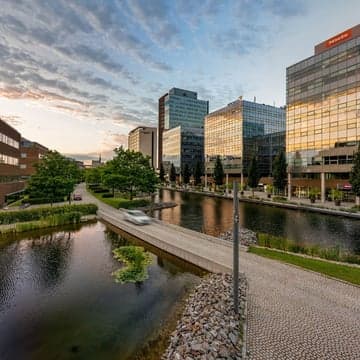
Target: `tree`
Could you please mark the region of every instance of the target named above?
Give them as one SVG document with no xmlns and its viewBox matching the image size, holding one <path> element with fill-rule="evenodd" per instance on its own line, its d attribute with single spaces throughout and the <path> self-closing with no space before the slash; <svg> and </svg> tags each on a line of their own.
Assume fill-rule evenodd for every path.
<svg viewBox="0 0 360 360">
<path fill-rule="evenodd" d="M 354 164 L 350 173 L 350 177 L 349 181 L 352 186 L 352 191 L 355 193 L 356 197 L 356 205 L 360 205 L 359 203 L 360 191 L 360 144 L 358 150 L 354 155 Z"/>
<path fill-rule="evenodd" d="M 183 180 L 184 184 L 188 184 L 190 182 L 191 172 L 188 164 L 186 163 L 183 170 Z"/>
<path fill-rule="evenodd" d="M 273 169 L 272 173 L 273 177 L 273 182 L 274 186 L 277 190 L 278 191 L 283 191 L 286 185 L 287 181 L 287 167 L 285 155 L 283 151 L 281 151 L 276 157 L 274 160 L 273 165 Z"/>
<path fill-rule="evenodd" d="M 214 172 L 213 176 L 214 176 L 215 185 L 222 185 L 223 183 L 224 173 L 223 166 L 221 161 L 220 156 L 217 156 L 214 168 Z"/>
<path fill-rule="evenodd" d="M 121 147 L 113 150 L 116 155 L 112 160 L 107 162 L 103 169 L 104 184 L 106 182 L 109 186 L 122 192 L 127 194 L 131 201 L 138 192 L 145 192 L 150 193 L 155 191 L 156 184 L 158 183 L 158 178 L 155 173 L 154 169 L 150 166 L 149 157 L 147 156 L 143 156 L 140 152 L 136 152 L 129 150 L 125 150 Z"/>
<path fill-rule="evenodd" d="M 52 204 L 57 200 L 67 196 L 71 203 L 71 194 L 80 178 L 80 172 L 75 162 L 65 157 L 56 151 L 48 151 L 38 163 L 34 165 L 36 172 L 31 177 L 28 184 L 28 190 L 30 198 L 41 198 L 45 199 Z"/>
<path fill-rule="evenodd" d="M 257 163 L 256 156 L 253 156 L 253 158 L 251 160 L 248 173 L 248 184 L 252 190 L 253 195 L 254 197 L 254 187 L 255 189 L 258 185 L 258 184 L 260 177 Z"/>
<path fill-rule="evenodd" d="M 85 178 L 87 184 L 100 184 L 102 181 L 102 172 L 100 167 L 95 167 L 97 168 L 86 169 Z"/>
<path fill-rule="evenodd" d="M 175 182 L 176 180 L 176 170 L 173 163 L 171 163 L 170 171 L 169 176 L 170 182 Z"/>
<path fill-rule="evenodd" d="M 162 162 L 160 166 L 159 176 L 159 180 L 162 182 L 164 182 L 165 178 L 165 173 L 164 168 Z"/>
<path fill-rule="evenodd" d="M 201 164 L 198 160 L 197 162 L 194 170 L 194 179 L 195 185 L 197 185 L 201 183 L 202 169 Z"/>
</svg>

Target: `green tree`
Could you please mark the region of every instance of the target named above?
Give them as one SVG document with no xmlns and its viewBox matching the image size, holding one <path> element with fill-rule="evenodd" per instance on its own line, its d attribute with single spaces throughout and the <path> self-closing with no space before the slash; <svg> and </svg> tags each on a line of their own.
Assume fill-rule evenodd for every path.
<svg viewBox="0 0 360 360">
<path fill-rule="evenodd" d="M 191 175 L 191 172 L 188 164 L 186 163 L 183 170 L 183 180 L 184 184 L 189 184 Z"/>
<path fill-rule="evenodd" d="M 116 189 L 128 195 L 131 201 L 138 192 L 143 192 L 150 193 L 155 191 L 156 184 L 158 183 L 158 178 L 155 173 L 154 169 L 150 166 L 149 157 L 147 156 L 143 156 L 140 152 L 136 152 L 129 150 L 125 150 L 121 147 L 114 150 L 115 156 L 112 160 L 107 162 L 103 168 L 104 175 L 104 181 L 115 190 Z"/>
<path fill-rule="evenodd" d="M 273 182 L 274 186 L 277 190 L 282 192 L 284 189 L 286 185 L 287 181 L 287 167 L 285 155 L 283 151 L 281 151 L 276 157 L 274 160 L 273 165 L 273 169 L 272 173 L 273 177 Z"/>
<path fill-rule="evenodd" d="M 100 167 L 95 167 L 97 168 L 86 169 L 85 176 L 85 180 L 87 184 L 100 184 L 102 181 L 102 168 Z"/>
<path fill-rule="evenodd" d="M 171 163 L 170 171 L 169 176 L 170 183 L 171 182 L 175 182 L 176 180 L 176 170 L 173 163 Z"/>
<path fill-rule="evenodd" d="M 223 166 L 220 157 L 221 156 L 217 156 L 214 168 L 214 172 L 213 177 L 214 177 L 215 185 L 222 185 L 223 183 L 224 173 Z"/>
<path fill-rule="evenodd" d="M 355 193 L 356 197 L 356 204 L 359 205 L 360 189 L 360 144 L 358 150 L 354 155 L 354 164 L 350 173 L 350 177 L 349 181 L 352 186 L 352 191 Z"/>
<path fill-rule="evenodd" d="M 195 185 L 199 185 L 201 183 L 202 169 L 201 163 L 198 160 L 197 162 L 194 171 L 194 179 Z"/>
<path fill-rule="evenodd" d="M 248 173 L 248 186 L 252 189 L 253 197 L 254 195 L 254 190 L 258 185 L 259 180 L 260 178 L 256 156 L 253 156 L 253 158 L 251 160 Z"/>
<path fill-rule="evenodd" d="M 43 157 L 40 162 L 34 165 L 36 172 L 31 177 L 28 184 L 28 190 L 30 198 L 43 198 L 48 200 L 52 205 L 55 200 L 66 197 L 67 196 L 71 203 L 71 194 L 80 178 L 80 172 L 75 162 L 65 157 L 56 151 L 48 151 Z"/>
<path fill-rule="evenodd" d="M 165 173 L 164 168 L 162 162 L 160 166 L 159 176 L 159 180 L 162 182 L 164 182 L 165 178 Z"/>
</svg>

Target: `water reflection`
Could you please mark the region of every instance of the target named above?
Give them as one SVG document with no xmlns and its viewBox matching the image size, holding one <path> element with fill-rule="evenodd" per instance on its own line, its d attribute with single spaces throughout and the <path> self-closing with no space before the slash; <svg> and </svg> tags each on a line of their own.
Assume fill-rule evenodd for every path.
<svg viewBox="0 0 360 360">
<path fill-rule="evenodd" d="M 191 268 L 183 267 L 181 262 L 174 262 L 166 255 L 159 257 L 151 251 L 152 263 L 149 267 L 149 280 L 139 284 L 116 284 L 110 274 L 119 267 L 119 262 L 113 259 L 112 250 L 116 247 L 129 244 L 132 240 L 114 232 L 101 223 L 91 226 L 84 226 L 72 231 L 56 231 L 12 242 L 0 249 L 0 359 L 86 359 L 132 359 L 141 346 L 153 337 L 176 303 L 188 288 L 197 282 L 199 278 L 190 272 Z M 155 354 L 154 358 L 160 358 Z"/>
<path fill-rule="evenodd" d="M 293 240 L 298 243 L 315 244 L 323 246 L 333 246 L 338 245 L 343 248 L 360 254 L 360 220 L 325 215 L 308 212 L 297 211 L 269 206 L 240 202 L 239 209 L 240 225 L 256 232 L 262 232 L 285 237 Z M 177 201 L 178 207 L 154 212 L 153 216 L 167 222 L 171 223 L 216 236 L 232 228 L 232 200 L 166 190 L 160 190 L 158 197 L 161 201 Z"/>
</svg>

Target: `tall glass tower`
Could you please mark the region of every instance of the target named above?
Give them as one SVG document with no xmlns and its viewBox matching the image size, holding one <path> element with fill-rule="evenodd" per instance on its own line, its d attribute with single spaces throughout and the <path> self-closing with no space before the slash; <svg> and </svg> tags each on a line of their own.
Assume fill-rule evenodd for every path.
<svg viewBox="0 0 360 360">
<path fill-rule="evenodd" d="M 204 125 L 204 117 L 209 113 L 209 102 L 204 100 L 199 100 L 197 97 L 197 93 L 192 91 L 176 88 L 172 88 L 165 94 L 159 98 L 158 139 L 158 166 L 159 168 L 162 161 L 163 151 L 162 152 L 163 144 L 163 132 L 172 129 L 176 127 L 181 126 L 182 131 L 186 131 L 192 129 L 203 129 Z"/>
</svg>

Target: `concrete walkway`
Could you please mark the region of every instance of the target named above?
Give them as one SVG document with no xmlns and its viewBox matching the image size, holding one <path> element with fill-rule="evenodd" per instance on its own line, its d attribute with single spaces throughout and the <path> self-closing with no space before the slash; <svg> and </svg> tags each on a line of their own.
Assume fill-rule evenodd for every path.
<svg viewBox="0 0 360 360">
<path fill-rule="evenodd" d="M 353 360 L 360 359 L 360 288 L 337 281 L 317 274 L 241 251 L 240 256 L 240 270 L 245 273 L 249 282 L 248 303 L 248 322 L 247 345 L 250 359 L 276 359 Z M 115 225 L 145 240 L 159 241 L 158 247 L 176 254 L 183 252 L 184 260 L 191 260 L 191 256 L 207 260 L 208 264 L 213 263 L 214 270 L 230 271 L 232 263 L 232 248 L 226 242 L 189 230 L 157 221 L 150 225 L 139 227 L 122 220 L 120 212 L 102 203 L 87 193 L 82 189 L 84 201 L 96 202 L 103 216 Z"/>
</svg>

